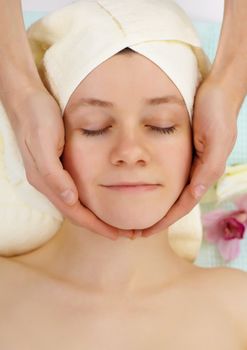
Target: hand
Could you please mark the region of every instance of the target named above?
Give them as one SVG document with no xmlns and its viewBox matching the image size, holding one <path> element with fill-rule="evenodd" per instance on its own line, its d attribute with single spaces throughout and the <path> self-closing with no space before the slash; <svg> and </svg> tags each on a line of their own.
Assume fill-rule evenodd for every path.
<svg viewBox="0 0 247 350">
<path fill-rule="evenodd" d="M 170 209 L 164 218 L 154 225 L 142 231 L 142 236 L 147 237 L 168 227 L 191 211 L 208 189 L 212 185 L 223 175 L 225 168 L 227 159 L 235 144 L 237 136 L 237 118 L 240 104 L 226 88 L 219 81 L 215 82 L 212 78 L 208 77 L 198 89 L 195 99 L 193 121 L 193 136 L 195 152 L 191 170 L 189 182 L 175 203 Z M 201 191 L 197 196 L 195 191 L 197 186 L 204 186 Z"/>
<path fill-rule="evenodd" d="M 85 227 L 90 230 L 111 239 L 115 240 L 120 234 L 128 237 L 132 237 L 132 232 L 127 230 L 119 230 L 111 226 L 106 224 L 95 216 L 90 210 L 80 204 L 78 197 L 78 191 L 69 173 L 64 170 L 59 158 L 63 152 L 65 135 L 63 122 L 60 109 L 54 98 L 44 88 L 31 88 L 31 87 L 14 94 L 5 107 L 17 139 L 26 171 L 26 175 L 29 183 L 46 196 L 60 211 L 64 215 L 70 219 L 74 224 Z M 69 203 L 65 204 L 60 194 L 69 189 L 74 195 L 67 198 Z"/>
</svg>

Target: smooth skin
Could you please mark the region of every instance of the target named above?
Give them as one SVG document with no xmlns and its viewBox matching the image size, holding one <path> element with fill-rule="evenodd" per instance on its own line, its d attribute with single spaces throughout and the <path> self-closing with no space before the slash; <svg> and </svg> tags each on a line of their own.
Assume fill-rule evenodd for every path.
<svg viewBox="0 0 247 350">
<path fill-rule="evenodd" d="M 246 328 L 247 316 L 247 283 L 246 272 L 235 269 L 199 267 L 180 257 L 173 251 L 169 243 L 168 230 L 163 230 L 147 239 L 140 237 L 133 241 L 122 237 L 113 242 L 82 227 L 78 227 L 65 220 L 62 227 L 53 238 L 37 249 L 19 256 L 4 258 L 0 257 L 1 286 L 0 291 L 0 339 L 1 349 L 8 350 L 98 349 L 139 350 L 160 349 L 241 350 L 246 350 L 247 340 Z M 72 95 L 66 109 L 64 119 L 66 140 L 61 162 L 75 182 L 81 201 L 105 222 L 120 228 L 144 228 L 158 221 L 173 204 L 184 187 L 190 171 L 192 156 L 191 124 L 185 104 L 171 102 L 147 106 L 144 100 L 168 94 L 183 99 L 178 89 L 158 66 L 140 54 L 124 55 L 119 54 L 104 61 L 83 79 Z M 150 191 L 143 190 L 117 191 L 108 187 L 120 181 L 131 180 L 158 183 L 158 187 Z M 81 104 L 81 98 L 95 98 L 112 102 L 114 107 L 108 108 Z"/>
<path fill-rule="evenodd" d="M 247 4 L 246 0 L 225 0 L 224 15 L 218 47 L 215 59 L 212 65 L 211 72 L 198 89 L 195 99 L 193 118 L 193 133 L 195 153 L 194 159 L 191 170 L 190 181 L 184 189 L 177 201 L 163 219 L 152 227 L 142 232 L 145 237 L 169 226 L 191 211 L 210 187 L 224 174 L 227 159 L 231 152 L 235 144 L 237 137 L 237 120 L 238 114 L 247 92 Z"/>
<path fill-rule="evenodd" d="M 61 212 L 75 224 L 86 227 L 92 231 L 112 239 L 116 239 L 121 235 L 135 238 L 140 232 L 132 232 L 128 230 L 119 230 L 103 222 L 78 201 L 78 191 L 71 177 L 63 167 L 59 158 L 62 153 L 64 145 L 64 130 L 60 109 L 57 103 L 44 86 L 39 76 L 26 35 L 20 0 L 0 0 L 0 98 L 15 132 L 22 156 L 28 180 L 33 186 L 46 195 Z M 193 127 L 195 154 L 189 182 L 176 202 L 164 218 L 153 226 L 142 231 L 143 236 L 151 235 L 167 227 L 191 211 L 208 189 L 224 172 L 226 161 L 234 146 L 237 135 L 237 116 L 247 91 L 247 70 L 246 66 L 247 56 L 247 5 L 246 0 L 225 0 L 224 17 L 217 53 L 210 73 L 199 89 L 196 97 L 193 121 Z M 203 191 L 197 196 L 194 190 L 200 185 L 204 186 Z M 221 135 L 221 143 L 218 142 L 219 130 Z M 60 196 L 67 192 L 67 197 Z"/>
</svg>

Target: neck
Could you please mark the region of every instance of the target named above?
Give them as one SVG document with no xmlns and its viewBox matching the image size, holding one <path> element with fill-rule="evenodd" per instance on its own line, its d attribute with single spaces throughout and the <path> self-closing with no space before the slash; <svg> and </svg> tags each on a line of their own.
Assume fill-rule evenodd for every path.
<svg viewBox="0 0 247 350">
<path fill-rule="evenodd" d="M 158 233 L 146 238 L 140 237 L 132 240 L 123 236 L 114 241 L 80 227 L 76 226 L 65 220 L 60 230 L 47 244 L 35 251 L 28 254 L 23 257 L 26 262 L 43 269 L 48 272 L 72 284 L 76 284 L 85 290 L 108 294 L 130 293 L 145 294 L 151 294 L 155 293 L 178 278 L 186 271 L 192 267 L 192 264 L 177 256 L 170 247 L 167 230 Z"/>
</svg>

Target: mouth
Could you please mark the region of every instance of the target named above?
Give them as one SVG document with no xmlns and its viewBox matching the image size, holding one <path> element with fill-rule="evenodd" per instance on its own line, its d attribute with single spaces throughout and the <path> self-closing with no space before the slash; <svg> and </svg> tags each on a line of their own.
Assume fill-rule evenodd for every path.
<svg viewBox="0 0 247 350">
<path fill-rule="evenodd" d="M 108 185 L 101 185 L 107 189 L 113 190 L 116 191 L 121 191 L 134 192 L 151 191 L 157 189 L 162 186 L 160 184 L 156 184 L 138 183 L 118 183 L 120 184 Z"/>
</svg>

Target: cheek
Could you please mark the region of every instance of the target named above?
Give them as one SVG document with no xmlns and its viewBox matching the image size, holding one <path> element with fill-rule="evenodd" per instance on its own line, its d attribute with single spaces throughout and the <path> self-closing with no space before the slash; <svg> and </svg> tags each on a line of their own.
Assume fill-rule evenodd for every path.
<svg viewBox="0 0 247 350">
<path fill-rule="evenodd" d="M 75 138 L 70 139 L 72 140 L 66 141 L 62 158 L 62 162 L 65 170 L 67 170 L 73 179 L 75 183 L 79 190 L 81 186 L 92 181 L 94 175 L 95 169 L 95 154 L 90 152 L 83 144 L 83 143 Z"/>
<path fill-rule="evenodd" d="M 171 143 L 170 148 L 167 144 L 163 152 L 159 152 L 159 156 L 158 163 L 162 165 L 162 170 L 165 175 L 164 181 L 168 187 L 176 195 L 180 194 L 182 190 L 187 183 L 190 172 L 192 159 L 192 142 L 188 135 L 186 137 L 182 137 Z"/>
</svg>

